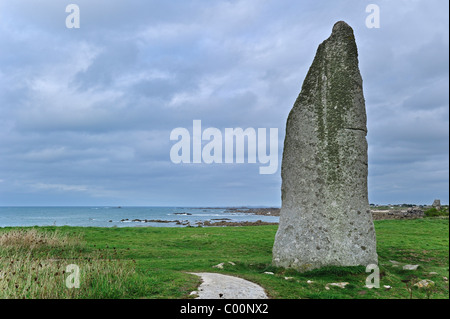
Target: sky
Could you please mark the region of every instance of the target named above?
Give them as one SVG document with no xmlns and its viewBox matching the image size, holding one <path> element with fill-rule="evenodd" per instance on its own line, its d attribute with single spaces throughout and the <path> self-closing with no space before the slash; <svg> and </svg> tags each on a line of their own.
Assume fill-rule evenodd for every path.
<svg viewBox="0 0 450 319">
<path fill-rule="evenodd" d="M 449 2 L 442 0 L 343 0 L 300 1 L 296 0 L 178 0 L 169 1 L 141 0 L 114 1 L 110 0 L 0 0 L 0 206 L 32 206 L 36 205 L 75 206 L 119 205 L 130 206 L 281 206 L 281 162 L 286 120 L 320 43 L 328 37 L 335 22 L 344 20 L 354 29 L 366 102 L 369 152 L 369 202 L 377 204 L 431 204 L 435 198 L 449 204 Z M 169 153 L 175 142 L 169 139 L 171 131 L 179 127 L 193 131 L 193 120 L 201 120 L 202 128 L 212 127 L 224 132 L 225 128 L 278 128 L 278 170 L 273 174 L 259 174 L 260 163 L 172 163 Z M 66 28 L 66 18 L 72 13 L 65 10 L 68 4 L 77 4 L 80 11 L 80 28 Z M 367 28 L 368 4 L 379 6 L 379 28 Z"/>
</svg>

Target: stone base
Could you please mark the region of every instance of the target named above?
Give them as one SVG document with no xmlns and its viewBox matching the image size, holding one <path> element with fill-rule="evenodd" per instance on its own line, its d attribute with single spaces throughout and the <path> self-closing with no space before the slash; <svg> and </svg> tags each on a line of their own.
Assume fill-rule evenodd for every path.
<svg viewBox="0 0 450 319">
<path fill-rule="evenodd" d="M 277 232 L 273 249 L 273 265 L 279 267 L 292 268 L 302 272 L 326 266 L 365 266 L 378 263 L 378 257 L 376 251 L 376 239 L 371 214 L 368 210 L 364 213 L 357 211 L 350 211 L 344 220 L 354 220 L 349 223 L 343 223 L 344 217 L 331 220 L 320 215 L 315 218 L 302 216 L 294 211 L 287 212 L 282 210 L 279 228 Z"/>
</svg>

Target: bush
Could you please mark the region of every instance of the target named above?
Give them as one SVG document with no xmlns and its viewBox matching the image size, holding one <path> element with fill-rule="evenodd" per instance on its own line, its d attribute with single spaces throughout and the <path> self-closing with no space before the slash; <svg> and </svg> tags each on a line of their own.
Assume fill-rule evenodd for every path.
<svg viewBox="0 0 450 319">
<path fill-rule="evenodd" d="M 434 207 L 432 207 L 424 212 L 425 216 L 429 217 L 442 216 L 449 216 L 448 206 L 447 208 L 441 208 L 441 210 L 438 210 Z"/>
</svg>

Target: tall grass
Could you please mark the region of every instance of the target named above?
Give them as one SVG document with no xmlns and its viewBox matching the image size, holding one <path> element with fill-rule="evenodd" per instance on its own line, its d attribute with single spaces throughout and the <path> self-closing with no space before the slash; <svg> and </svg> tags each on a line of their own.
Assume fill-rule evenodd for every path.
<svg viewBox="0 0 450 319">
<path fill-rule="evenodd" d="M 129 297 L 128 289 L 132 289 L 134 285 L 138 285 L 134 276 L 134 261 L 118 259 L 117 254 L 98 250 L 88 249 L 79 237 L 62 234 L 57 231 L 47 232 L 32 228 L 33 229 L 19 229 L 0 233 L 0 298 L 29 299 L 27 298 L 48 299 L 75 298 L 122 298 Z M 66 284 L 72 274 L 66 271 L 66 267 L 71 264 L 76 264 L 80 270 L 80 288 L 69 288 Z"/>
</svg>

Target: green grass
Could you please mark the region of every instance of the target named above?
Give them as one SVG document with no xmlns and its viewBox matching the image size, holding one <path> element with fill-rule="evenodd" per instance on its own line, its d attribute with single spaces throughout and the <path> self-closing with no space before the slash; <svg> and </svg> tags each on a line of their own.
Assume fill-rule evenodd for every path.
<svg viewBox="0 0 450 319">
<path fill-rule="evenodd" d="M 200 282 L 199 278 L 186 272 L 217 272 L 241 277 L 259 284 L 264 287 L 271 298 L 324 298 L 328 299 L 383 298 L 411 298 L 407 286 L 421 279 L 431 279 L 436 283 L 431 292 L 415 287 L 411 290 L 413 298 L 449 298 L 448 282 L 442 279 L 449 276 L 449 230 L 448 219 L 425 218 L 414 220 L 391 220 L 375 221 L 381 278 L 379 290 L 364 288 L 366 277 L 365 267 L 328 267 L 304 273 L 271 266 L 272 248 L 277 226 L 174 228 L 157 227 L 117 228 L 41 227 L 39 231 L 49 233 L 57 232 L 68 238 L 77 238 L 77 244 L 69 249 L 64 246 L 52 246 L 33 249 L 35 255 L 44 258 L 69 254 L 70 263 L 80 264 L 81 273 L 89 265 L 97 266 L 99 280 L 92 275 L 89 282 L 81 280 L 81 288 L 84 292 L 75 294 L 64 292 L 68 290 L 60 279 L 61 292 L 57 298 L 193 298 L 188 294 L 197 288 Z M 325 285 L 332 282 L 348 282 L 347 288 L 332 287 L 326 291 Z M 402 270 L 402 264 L 420 264 L 416 271 Z M 9 259 L 2 246 L 0 250 L 0 262 Z M 14 228 L 2 228 L 0 235 L 18 229 Z M 101 268 L 110 269 L 110 277 L 102 275 Z M 211 267 L 224 262 L 224 270 Z M 0 298 L 24 296 L 6 295 L 0 291 Z M 398 261 L 401 265 L 395 268 L 390 260 Z M 90 255 L 93 261 L 89 264 L 85 262 Z M 390 285 L 392 289 L 386 290 L 382 285 Z M 28 298 L 41 298 L 38 293 Z M 17 248 L 9 247 L 9 254 Z M 264 274 L 272 271 L 274 275 Z M 434 271 L 438 275 L 429 275 Z M 54 286 L 50 277 L 49 282 Z M 231 260 L 235 265 L 229 264 Z"/>
</svg>

